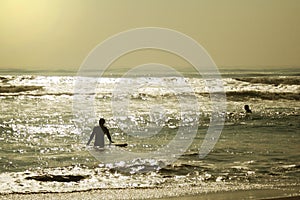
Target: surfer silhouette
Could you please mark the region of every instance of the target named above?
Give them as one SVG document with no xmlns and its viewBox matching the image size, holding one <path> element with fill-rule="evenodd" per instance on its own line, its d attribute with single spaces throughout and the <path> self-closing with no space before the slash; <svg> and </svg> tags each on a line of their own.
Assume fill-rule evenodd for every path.
<svg viewBox="0 0 300 200">
<path fill-rule="evenodd" d="M 104 126 L 105 120 L 106 119 L 100 118 L 99 122 L 99 126 L 94 127 L 93 131 L 87 144 L 88 146 L 93 139 L 95 137 L 94 147 L 95 146 L 102 148 L 103 148 L 105 143 L 104 140 L 104 136 L 105 134 L 108 138 L 110 142 L 110 143 L 114 143 L 111 139 L 111 138 L 108 128 Z"/>
<path fill-rule="evenodd" d="M 244 108 L 247 114 L 248 113 L 252 113 L 252 112 L 249 107 L 249 105 L 245 105 Z"/>
</svg>

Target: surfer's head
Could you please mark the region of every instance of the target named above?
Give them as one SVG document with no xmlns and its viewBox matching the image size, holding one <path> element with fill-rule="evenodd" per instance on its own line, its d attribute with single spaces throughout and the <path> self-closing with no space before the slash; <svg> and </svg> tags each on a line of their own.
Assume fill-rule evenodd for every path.
<svg viewBox="0 0 300 200">
<path fill-rule="evenodd" d="M 250 110 L 249 105 L 245 105 L 244 108 L 247 113 L 251 113 L 253 111 Z"/>
<path fill-rule="evenodd" d="M 104 118 L 100 118 L 99 123 L 99 125 L 103 125 L 105 123 L 105 119 Z"/>
</svg>

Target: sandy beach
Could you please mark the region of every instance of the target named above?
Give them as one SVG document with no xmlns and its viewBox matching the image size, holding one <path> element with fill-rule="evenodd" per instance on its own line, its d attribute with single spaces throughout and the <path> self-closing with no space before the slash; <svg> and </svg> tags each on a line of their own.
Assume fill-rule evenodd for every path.
<svg viewBox="0 0 300 200">
<path fill-rule="evenodd" d="M 214 199 L 219 200 L 242 199 L 258 199 L 265 200 L 269 199 L 284 200 L 294 200 L 300 198 L 300 189 L 299 185 L 294 187 L 288 187 L 269 189 L 255 189 L 232 191 L 208 192 L 206 193 L 202 192 L 204 188 L 197 187 L 181 188 L 183 187 L 167 188 L 136 189 L 103 189 L 86 191 L 82 192 L 62 193 L 42 193 L 20 194 L 5 194 L 0 195 L 0 199 L 9 200 L 17 200 L 21 199 L 26 200 L 31 200 L 33 199 L 38 200 L 63 199 L 70 200 L 79 199 L 83 200 L 102 199 L 148 199 L 175 200 L 179 199 L 194 200 L 212 200 Z"/>
</svg>

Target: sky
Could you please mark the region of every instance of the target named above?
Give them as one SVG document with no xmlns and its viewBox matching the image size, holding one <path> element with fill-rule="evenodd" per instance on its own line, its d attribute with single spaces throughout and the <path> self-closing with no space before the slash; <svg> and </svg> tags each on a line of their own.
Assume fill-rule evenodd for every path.
<svg viewBox="0 0 300 200">
<path fill-rule="evenodd" d="M 300 67 L 300 0 L 294 0 L 0 0 L 0 69 L 16 68 L 21 69 L 33 69 L 77 70 L 90 51 L 97 45 L 113 35 L 133 28 L 150 27 L 160 27 L 172 29 L 183 33 L 194 39 L 203 46 L 218 66 L 262 67 L 277 66 L 284 67 L 289 66 Z M 186 64 L 184 60 L 166 52 L 148 50 L 132 53 L 124 56 L 113 64 L 118 67 L 139 65 L 143 63 L 152 62 L 183 66 Z"/>
</svg>

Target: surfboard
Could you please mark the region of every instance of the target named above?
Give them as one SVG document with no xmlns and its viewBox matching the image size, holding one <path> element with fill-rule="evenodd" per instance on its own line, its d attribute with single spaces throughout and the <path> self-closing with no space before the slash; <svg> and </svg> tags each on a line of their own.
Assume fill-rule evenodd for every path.
<svg viewBox="0 0 300 200">
<path fill-rule="evenodd" d="M 111 144 L 105 144 L 105 146 L 104 147 L 94 146 L 88 146 L 87 148 L 90 150 L 103 151 L 111 149 L 120 148 L 124 148 L 128 146 L 128 144 L 126 143 L 113 143 Z"/>
<path fill-rule="evenodd" d="M 119 147 L 125 147 L 129 145 L 126 143 L 113 143 L 112 145 Z"/>
</svg>

